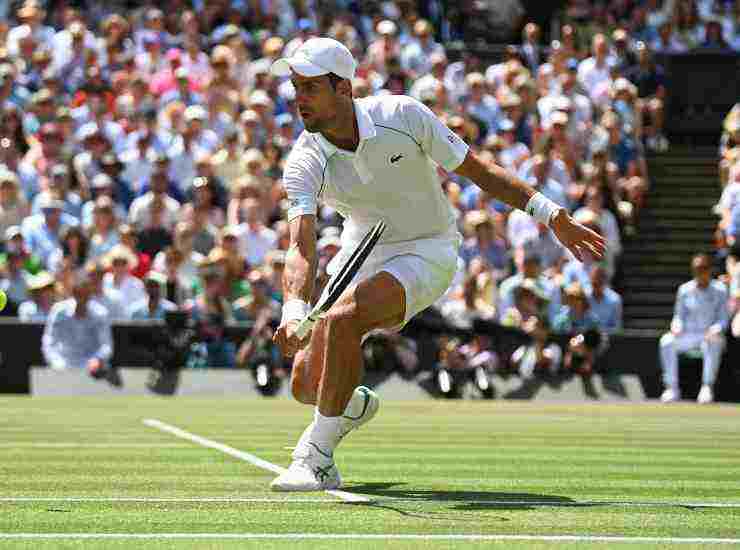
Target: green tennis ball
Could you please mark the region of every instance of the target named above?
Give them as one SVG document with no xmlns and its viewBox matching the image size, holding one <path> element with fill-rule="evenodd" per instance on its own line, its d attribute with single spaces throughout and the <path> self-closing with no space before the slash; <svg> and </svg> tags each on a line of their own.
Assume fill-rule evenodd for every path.
<svg viewBox="0 0 740 550">
<path fill-rule="evenodd" d="M 1 290 L 0 291 L 0 311 L 2 311 L 5 307 L 7 303 L 7 296 L 5 292 Z"/>
</svg>

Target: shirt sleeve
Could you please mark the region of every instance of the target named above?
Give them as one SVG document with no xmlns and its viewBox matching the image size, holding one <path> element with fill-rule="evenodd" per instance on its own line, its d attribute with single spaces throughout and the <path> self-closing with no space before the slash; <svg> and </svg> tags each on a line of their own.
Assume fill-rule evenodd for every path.
<svg viewBox="0 0 740 550">
<path fill-rule="evenodd" d="M 293 151 L 287 160 L 283 175 L 283 182 L 289 202 L 288 217 L 289 221 L 300 215 L 316 215 L 318 207 L 318 197 L 321 191 L 325 176 L 325 168 L 318 159 L 306 152 Z"/>
<path fill-rule="evenodd" d="M 402 111 L 412 135 L 424 152 L 438 164 L 450 173 L 462 164 L 468 152 L 468 145 L 442 122 L 427 106 L 410 97 L 406 97 L 403 104 Z"/>
<path fill-rule="evenodd" d="M 110 323 L 106 315 L 100 315 L 97 320 L 96 328 L 99 346 L 94 355 L 94 357 L 106 363 L 112 356 L 113 350 L 112 331 Z"/>
<path fill-rule="evenodd" d="M 42 338 L 42 351 L 48 366 L 56 369 L 60 369 L 66 366 L 63 355 L 59 351 L 58 319 L 61 310 L 55 307 L 51 312 L 49 317 L 46 322 Z"/>
</svg>

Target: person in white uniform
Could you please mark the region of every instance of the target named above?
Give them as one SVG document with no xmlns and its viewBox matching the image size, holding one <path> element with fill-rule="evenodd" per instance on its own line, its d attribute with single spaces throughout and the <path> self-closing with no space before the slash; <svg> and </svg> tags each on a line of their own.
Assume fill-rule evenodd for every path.
<svg viewBox="0 0 740 550">
<path fill-rule="evenodd" d="M 494 197 L 529 213 L 552 228 L 558 237 L 578 258 L 585 250 L 600 258 L 606 247 L 602 237 L 573 221 L 566 211 L 500 167 L 487 168 L 468 149 L 467 145 L 426 107 L 411 97 L 398 95 L 353 99 L 351 82 L 355 75 L 356 62 L 347 48 L 331 38 L 311 38 L 289 57 L 276 60 L 270 69 L 274 76 L 289 77 L 295 87 L 297 105 L 305 127 L 285 162 L 283 181 L 289 200 L 290 241 L 283 280 L 285 300 L 281 322 L 273 338 L 286 356 L 293 356 L 292 393 L 299 402 L 315 406 L 314 418 L 297 443 L 290 468 L 271 483 L 274 490 L 303 491 L 339 488 L 341 480 L 333 459 L 334 449 L 346 434 L 370 420 L 379 409 L 378 395 L 359 384 L 364 376 L 360 342 L 366 333 L 375 329 L 400 329 L 412 317 L 436 301 L 446 291 L 456 271 L 460 237 L 456 230 L 454 212 L 444 195 L 436 171 L 436 165 L 470 179 Z M 297 338 L 296 327 L 309 310 L 317 270 L 316 221 L 318 203 L 330 206 L 345 218 L 341 250 L 327 269 L 333 273 L 351 248 L 381 218 L 388 228 L 353 282 L 304 341 Z"/>
<path fill-rule="evenodd" d="M 673 402 L 681 399 L 678 374 L 678 354 L 696 349 L 701 350 L 703 362 L 702 385 L 697 398 L 698 403 L 709 403 L 714 400 L 713 389 L 726 341 L 724 336 L 729 320 L 729 295 L 724 283 L 712 279 L 712 260 L 707 254 L 697 254 L 692 259 L 691 265 L 694 279 L 681 285 L 678 289 L 670 332 L 665 333 L 660 340 L 660 353 L 665 389 L 661 397 L 662 402 Z"/>
</svg>

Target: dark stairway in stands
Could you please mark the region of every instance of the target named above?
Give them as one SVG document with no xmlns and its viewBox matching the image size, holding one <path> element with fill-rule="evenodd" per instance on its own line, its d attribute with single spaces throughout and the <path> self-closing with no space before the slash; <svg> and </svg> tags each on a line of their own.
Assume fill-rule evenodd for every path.
<svg viewBox="0 0 740 550">
<path fill-rule="evenodd" d="M 626 329 L 664 329 L 668 327 L 673 311 L 676 288 L 691 277 L 689 265 L 691 256 L 698 251 L 713 251 L 713 232 L 718 219 L 712 212 L 712 207 L 718 200 L 721 193 L 718 178 L 717 148 L 677 146 L 666 153 L 652 156 L 649 160 L 651 185 L 646 206 L 641 214 L 635 237 L 625 238 L 622 260 L 623 269 L 620 287 L 624 302 L 624 325 Z"/>
</svg>

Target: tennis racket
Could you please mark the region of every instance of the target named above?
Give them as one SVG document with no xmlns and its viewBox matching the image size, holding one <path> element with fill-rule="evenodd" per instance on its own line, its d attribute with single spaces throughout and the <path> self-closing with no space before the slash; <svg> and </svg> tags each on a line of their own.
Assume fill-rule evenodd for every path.
<svg viewBox="0 0 740 550">
<path fill-rule="evenodd" d="M 386 224 L 382 220 L 377 222 L 359 243 L 348 258 L 329 280 L 317 302 L 306 317 L 302 319 L 296 330 L 298 338 L 303 339 L 319 318 L 331 308 L 351 282 L 379 240 L 386 228 Z"/>
</svg>

